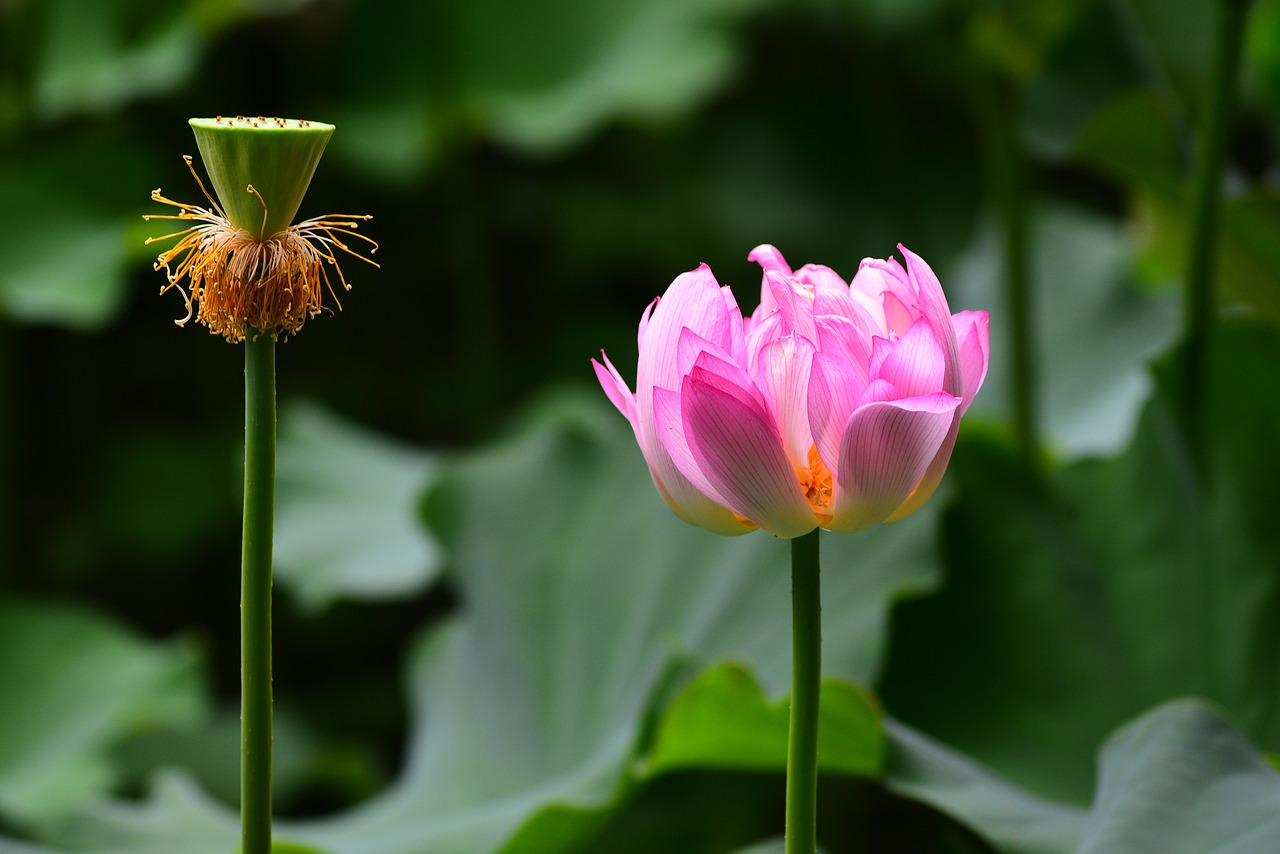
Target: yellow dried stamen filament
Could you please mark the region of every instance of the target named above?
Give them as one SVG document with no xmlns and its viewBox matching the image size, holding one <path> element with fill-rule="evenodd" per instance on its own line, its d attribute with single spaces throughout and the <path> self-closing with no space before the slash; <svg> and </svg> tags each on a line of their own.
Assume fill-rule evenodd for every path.
<svg viewBox="0 0 1280 854">
<path fill-rule="evenodd" d="M 183 158 L 213 207 L 209 209 L 164 198 L 159 189 L 152 192 L 152 200 L 178 208 L 178 214 L 148 214 L 144 219 L 176 220 L 193 224 L 185 229 L 146 240 L 147 244 L 177 239 L 177 243 L 158 256 L 154 267 L 165 270 L 167 282 L 160 293 L 176 287 L 184 298 L 188 315 L 176 323 L 183 326 L 195 313 L 196 320 L 233 343 L 243 340 L 251 329 L 279 336 L 298 332 L 306 320 L 322 311 L 322 287 L 342 310 L 325 265 L 334 265 L 342 289 L 351 289 L 336 258 L 337 249 L 377 267 L 377 263 L 352 248 L 343 238 L 354 237 L 367 243 L 371 255 L 378 249 L 377 242 L 353 230 L 370 216 L 341 214 L 316 217 L 261 240 L 232 225 L 205 189 L 187 156 Z M 247 190 L 257 195 L 267 213 L 263 197 L 250 185 Z M 184 279 L 189 283 L 189 293 L 178 284 Z"/>
</svg>

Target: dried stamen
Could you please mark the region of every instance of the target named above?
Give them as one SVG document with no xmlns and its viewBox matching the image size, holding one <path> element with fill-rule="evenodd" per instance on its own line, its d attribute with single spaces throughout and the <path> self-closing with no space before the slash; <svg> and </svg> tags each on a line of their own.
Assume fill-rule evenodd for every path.
<svg viewBox="0 0 1280 854">
<path fill-rule="evenodd" d="M 251 329 L 277 336 L 296 333 L 308 319 L 323 311 L 322 287 L 342 309 L 325 265 L 333 265 L 342 289 L 351 290 L 337 259 L 337 249 L 376 267 L 377 263 L 352 248 L 347 241 L 353 237 L 364 242 L 370 256 L 377 250 L 377 242 L 356 231 L 359 222 L 373 218 L 367 215 L 329 215 L 310 219 L 261 240 L 232 225 L 196 175 L 190 157 L 183 157 L 211 206 L 206 208 L 167 199 L 158 188 L 152 194 L 152 200 L 177 208 L 179 213 L 150 215 L 143 218 L 173 220 L 187 224 L 179 231 L 146 240 L 147 244 L 177 239 L 177 243 L 157 257 L 154 268 L 165 270 L 167 281 L 160 293 L 176 288 L 183 296 L 189 313 L 176 323 L 183 326 L 195 312 L 197 321 L 232 342 L 242 341 Z M 179 284 L 186 278 L 190 293 Z"/>
</svg>

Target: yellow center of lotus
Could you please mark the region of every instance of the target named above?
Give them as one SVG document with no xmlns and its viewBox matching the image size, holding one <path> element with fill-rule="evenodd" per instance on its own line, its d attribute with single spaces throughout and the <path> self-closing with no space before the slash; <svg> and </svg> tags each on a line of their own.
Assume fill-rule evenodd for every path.
<svg viewBox="0 0 1280 854">
<path fill-rule="evenodd" d="M 809 468 L 796 467 L 796 473 L 800 483 L 805 492 L 805 496 L 815 514 L 824 524 L 832 518 L 826 509 L 832 498 L 832 475 L 819 456 L 816 446 L 812 446 L 808 455 Z"/>
</svg>

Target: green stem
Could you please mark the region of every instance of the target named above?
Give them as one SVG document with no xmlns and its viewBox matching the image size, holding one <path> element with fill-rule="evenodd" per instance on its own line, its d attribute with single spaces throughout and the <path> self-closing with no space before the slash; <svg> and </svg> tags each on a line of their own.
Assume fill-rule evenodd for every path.
<svg viewBox="0 0 1280 854">
<path fill-rule="evenodd" d="M 813 854 L 816 850 L 817 752 L 821 666 L 821 630 L 819 528 L 810 533 L 792 540 L 792 587 L 793 685 L 791 699 L 786 794 L 785 854 Z"/>
<path fill-rule="evenodd" d="M 275 368 L 275 340 L 267 333 L 246 341 L 246 368 L 245 453 L 241 607 L 242 684 L 241 785 L 242 854 L 269 854 L 271 846 L 272 679 L 271 670 L 271 613 L 276 421 Z"/>
<path fill-rule="evenodd" d="M 1213 75 L 1193 177 L 1192 228 L 1184 307 L 1184 372 L 1183 423 L 1192 452 L 1203 473 L 1204 437 L 1203 419 L 1205 406 L 1210 340 L 1216 305 L 1213 284 L 1213 265 L 1220 200 L 1221 178 L 1226 157 L 1244 29 L 1251 0 L 1219 0 Z"/>
<path fill-rule="evenodd" d="M 1002 266 L 1005 302 L 1010 340 L 1010 389 L 1017 443 L 1025 459 L 1034 461 L 1039 438 L 1037 411 L 1035 341 L 1030 280 L 1030 206 L 1026 160 L 1020 140 L 1017 121 L 1019 96 L 1018 84 L 993 71 L 979 69 L 979 86 L 974 96 L 979 117 L 982 146 L 992 199 L 998 212 L 1002 228 Z"/>
</svg>

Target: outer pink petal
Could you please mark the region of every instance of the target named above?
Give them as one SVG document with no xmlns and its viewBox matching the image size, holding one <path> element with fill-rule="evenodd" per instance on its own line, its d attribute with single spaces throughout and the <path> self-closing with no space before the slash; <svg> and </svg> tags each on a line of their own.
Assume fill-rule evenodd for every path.
<svg viewBox="0 0 1280 854">
<path fill-rule="evenodd" d="M 839 317 L 847 319 L 863 331 L 865 337 L 884 334 L 879 318 L 884 312 L 878 312 L 874 315 L 866 308 L 854 299 L 847 287 L 841 288 L 822 287 L 815 289 L 814 310 L 815 322 L 829 316 Z"/>
<path fill-rule="evenodd" d="M 792 272 L 791 268 L 777 249 L 768 243 L 758 246 L 749 253 L 748 260 L 760 264 L 764 272 L 777 271 L 789 277 Z M 777 307 L 770 289 L 767 278 L 762 278 L 761 297 L 760 304 L 751 317 L 757 322 L 770 315 Z"/>
<path fill-rule="evenodd" d="M 778 432 L 765 413 L 740 398 L 701 380 L 697 371 L 685 380 L 680 394 L 685 434 L 698 468 L 733 510 L 776 536 L 790 538 L 807 533 L 817 527 L 817 521 L 802 491 L 795 471 L 784 450 Z"/>
<path fill-rule="evenodd" d="M 728 351 L 734 361 L 742 365 L 746 363 L 745 325 L 741 310 L 729 286 L 722 286 L 721 293 L 725 303 L 727 316 L 729 320 L 729 329 L 725 340 L 721 342 L 721 346 Z"/>
<path fill-rule="evenodd" d="M 959 346 L 963 384 L 963 403 L 960 410 L 962 415 L 967 409 L 983 384 L 987 372 L 989 357 L 989 314 L 984 311 L 962 311 L 952 316 L 952 322 Z"/>
<path fill-rule="evenodd" d="M 818 352 L 813 358 L 808 391 L 808 415 L 811 434 L 820 458 L 831 472 L 835 473 L 845 429 L 866 387 L 866 381 L 853 364 L 847 360 L 826 352 Z"/>
<path fill-rule="evenodd" d="M 763 244 L 756 247 L 749 253 L 747 260 L 758 263 L 764 271 L 777 270 L 788 276 L 792 275 L 792 270 L 778 249 L 769 244 Z"/>
<path fill-rule="evenodd" d="M 909 327 L 904 335 L 891 345 L 875 373 L 876 377 L 888 381 L 900 390 L 902 397 L 917 397 L 941 391 L 946 367 L 942 350 L 935 335 L 925 319 L 921 318 Z M 949 324 L 946 329 L 946 334 L 951 335 L 951 329 Z M 876 339 L 877 346 L 885 339 Z"/>
<path fill-rule="evenodd" d="M 678 375 L 681 379 L 690 372 L 702 354 L 707 353 L 712 355 L 718 360 L 730 364 L 736 363 L 731 355 L 713 342 L 708 340 L 687 327 L 680 331 L 676 346 L 676 362 Z"/>
<path fill-rule="evenodd" d="M 810 297 L 799 292 L 800 289 L 795 280 L 774 271 L 766 271 L 765 275 L 766 283 L 783 318 L 784 333 L 798 333 L 812 342 L 816 342 L 816 333 L 814 324 L 813 301 Z"/>
<path fill-rule="evenodd" d="M 959 399 L 943 392 L 928 396 L 866 405 L 854 412 L 842 441 L 835 478 L 835 494 L 831 509 L 833 518 L 827 526 L 830 530 L 848 532 L 862 530 L 883 522 L 908 499 L 926 473 L 950 430 Z"/>
<path fill-rule="evenodd" d="M 603 366 L 593 358 L 591 362 L 601 386 L 610 400 L 635 429 L 637 420 L 637 411 L 634 396 L 620 374 L 602 349 L 601 356 L 604 361 Z"/>
<path fill-rule="evenodd" d="M 916 294 L 905 271 L 892 259 L 886 261 L 878 259 L 866 258 L 862 262 L 850 285 L 850 291 L 852 299 L 863 308 L 876 323 L 876 334 L 887 336 L 890 331 L 885 315 L 885 294 L 894 293 L 903 302 L 909 304 L 915 302 Z"/>
<path fill-rule="evenodd" d="M 643 333 L 640 338 L 635 401 L 637 410 L 637 437 L 657 489 L 675 513 L 691 523 L 721 534 L 743 533 L 744 528 L 733 514 L 700 491 L 681 473 L 658 435 L 654 417 L 654 388 L 679 388 L 680 376 L 676 359 L 679 336 L 686 327 L 708 340 L 731 323 L 733 314 L 727 310 L 724 294 L 710 269 L 704 264 L 674 280 L 660 300 L 650 307 L 642 321 Z"/>
<path fill-rule="evenodd" d="M 947 301 L 936 275 L 925 261 L 900 244 L 899 249 L 907 260 L 907 274 L 917 293 L 917 305 L 922 315 L 938 337 L 938 343 L 942 347 L 945 367 L 943 390 L 958 397 L 963 394 L 963 387 L 959 351 L 951 323 L 951 318 Z"/>
<path fill-rule="evenodd" d="M 943 348 L 946 367 L 943 384 L 944 391 L 962 398 L 961 407 L 957 407 L 948 433 L 917 488 L 906 502 L 890 516 L 890 521 L 902 518 L 918 509 L 935 491 L 945 473 L 958 432 L 963 403 L 964 383 L 958 343 L 954 334 L 939 335 L 939 343 Z M 917 306 L 935 331 L 952 330 L 949 308 L 939 281 L 928 264 L 900 244 L 899 249 L 907 260 L 907 274 L 918 294 Z"/>
<path fill-rule="evenodd" d="M 637 400 L 642 421 L 649 416 L 649 408 L 646 399 L 654 386 L 678 389 L 680 376 L 676 359 L 678 341 L 682 330 L 686 327 L 707 340 L 715 340 L 717 330 L 727 327 L 726 308 L 720 287 L 710 269 L 704 264 L 695 270 L 678 276 L 653 308 L 645 330 L 645 336 L 639 343 L 639 361 L 637 371 Z"/>
<path fill-rule="evenodd" d="M 935 493 L 945 472 L 954 448 L 959 429 L 960 419 L 955 417 L 950 428 L 939 449 L 920 483 L 904 503 L 884 521 L 890 522 L 897 521 L 915 512 Z"/>
<path fill-rule="evenodd" d="M 746 342 L 747 356 L 746 367 L 749 372 L 754 372 L 761 351 L 770 341 L 788 334 L 785 329 L 785 324 L 781 312 L 775 311 L 753 326 L 746 336 Z"/>
<path fill-rule="evenodd" d="M 886 292 L 883 296 L 883 301 L 886 331 L 892 335 L 902 335 L 915 322 L 917 315 L 901 298 L 896 292 Z"/>
<path fill-rule="evenodd" d="M 653 392 L 654 410 L 657 437 L 663 446 L 667 464 L 674 469 L 674 474 L 668 473 L 660 480 L 651 461 L 651 473 L 659 492 L 675 514 L 687 522 L 719 534 L 735 535 L 754 530 L 756 526 L 742 522 L 725 506 L 725 502 L 698 467 L 685 435 L 680 395 L 667 389 L 655 388 Z"/>
<path fill-rule="evenodd" d="M 866 330 L 844 316 L 827 316 L 814 319 L 818 336 L 818 349 L 831 356 L 848 362 L 861 378 L 862 386 L 869 382 L 872 354 L 872 337 Z"/>
<path fill-rule="evenodd" d="M 793 335 L 771 341 L 761 351 L 753 376 L 757 388 L 761 391 L 769 413 L 780 432 L 786 449 L 793 465 L 808 467 L 808 453 L 814 443 L 810 432 L 807 403 L 811 366 L 815 350 L 813 344 L 801 337 Z"/>
<path fill-rule="evenodd" d="M 818 289 L 835 289 L 848 293 L 848 284 L 832 269 L 824 265 L 806 264 L 795 273 L 795 278 L 802 283 L 812 285 Z"/>
</svg>

